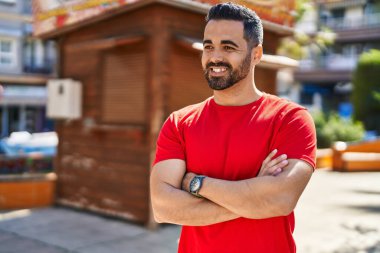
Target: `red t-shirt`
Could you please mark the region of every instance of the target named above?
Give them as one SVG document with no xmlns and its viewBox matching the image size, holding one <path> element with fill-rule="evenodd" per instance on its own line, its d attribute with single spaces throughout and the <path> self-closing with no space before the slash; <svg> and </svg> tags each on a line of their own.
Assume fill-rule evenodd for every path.
<svg viewBox="0 0 380 253">
<path fill-rule="evenodd" d="M 168 159 L 182 159 L 186 161 L 187 170 L 199 174 L 215 178 L 227 180 L 240 180 L 256 177 L 263 161 L 272 150 L 278 149 L 278 155 L 286 153 L 289 159 L 300 159 L 315 167 L 316 138 L 314 123 L 306 109 L 296 104 L 269 94 L 264 93 L 262 97 L 256 101 L 242 106 L 223 106 L 216 104 L 212 97 L 201 103 L 184 108 L 171 114 L 162 128 L 157 143 L 157 149 L 155 163 Z M 264 219 L 253 219 L 241 218 L 207 226 L 183 226 L 179 246 L 179 253 L 221 253 L 225 252 L 286 253 L 292 253 L 296 251 L 292 234 L 294 229 L 294 213 L 287 216 Z"/>
</svg>

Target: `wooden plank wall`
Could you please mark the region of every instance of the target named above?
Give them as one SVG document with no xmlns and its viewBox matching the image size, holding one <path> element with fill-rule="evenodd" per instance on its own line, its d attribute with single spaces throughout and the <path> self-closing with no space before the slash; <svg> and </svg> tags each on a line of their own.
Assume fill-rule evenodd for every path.
<svg viewBox="0 0 380 253">
<path fill-rule="evenodd" d="M 59 129 L 60 139 L 58 168 L 57 172 L 58 176 L 57 194 L 59 203 L 120 217 L 144 223 L 148 218 L 148 188 L 149 167 L 148 150 L 146 144 L 146 138 L 142 129 L 127 129 L 110 130 L 98 128 L 88 132 L 79 125 L 73 124 L 69 127 L 61 125 Z"/>
<path fill-rule="evenodd" d="M 170 66 L 172 71 L 169 93 L 168 106 L 168 113 L 192 104 L 198 103 L 211 96 L 212 96 L 212 91 L 209 87 L 203 75 L 203 73 L 200 56 L 200 52 L 182 47 L 178 45 L 174 44 L 172 49 Z"/>
<path fill-rule="evenodd" d="M 148 138 L 147 133 L 148 124 L 147 109 L 144 102 L 147 96 L 147 75 L 146 70 L 134 71 L 138 68 L 147 66 L 145 57 L 148 56 L 146 42 L 124 46 L 108 50 L 88 49 L 74 50 L 76 45 L 110 37 L 139 34 L 146 27 L 150 27 L 147 21 L 148 13 L 134 12 L 127 16 L 121 16 L 69 34 L 61 43 L 61 77 L 68 77 L 81 81 L 83 85 L 83 118 L 77 121 L 65 122 L 57 122 L 56 128 L 60 140 L 56 162 L 56 168 L 58 176 L 57 189 L 57 201 L 62 204 L 85 209 L 100 213 L 119 217 L 145 224 L 149 218 L 149 171 L 150 166 Z M 113 70 L 123 71 L 119 76 L 115 76 L 111 69 L 104 66 L 104 60 L 111 58 L 110 62 L 118 61 L 117 55 L 122 51 L 120 62 L 125 66 L 117 66 Z M 108 100 L 104 98 L 112 89 L 117 90 L 120 95 L 116 100 L 112 93 Z M 125 86 L 113 86 L 111 81 L 125 83 Z M 107 82 L 111 85 L 108 90 L 105 86 Z M 128 59 L 135 61 L 131 63 Z M 114 79 L 110 78 L 111 73 Z"/>
<path fill-rule="evenodd" d="M 273 94 L 276 95 L 276 86 L 277 74 L 277 70 L 266 68 L 261 67 L 257 67 L 255 70 L 255 82 L 258 89 L 267 93 Z"/>
</svg>

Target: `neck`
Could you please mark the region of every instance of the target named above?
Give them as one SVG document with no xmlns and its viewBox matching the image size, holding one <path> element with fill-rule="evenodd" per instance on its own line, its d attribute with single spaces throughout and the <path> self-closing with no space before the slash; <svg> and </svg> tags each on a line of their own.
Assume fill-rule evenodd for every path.
<svg viewBox="0 0 380 253">
<path fill-rule="evenodd" d="M 235 84 L 231 87 L 227 88 L 228 89 L 217 91 L 219 90 L 214 90 L 214 99 L 217 104 L 225 106 L 237 106 L 244 105 L 248 104 L 257 100 L 262 96 L 262 91 L 258 90 L 255 84 L 253 74 L 249 75 L 244 79 Z"/>
</svg>

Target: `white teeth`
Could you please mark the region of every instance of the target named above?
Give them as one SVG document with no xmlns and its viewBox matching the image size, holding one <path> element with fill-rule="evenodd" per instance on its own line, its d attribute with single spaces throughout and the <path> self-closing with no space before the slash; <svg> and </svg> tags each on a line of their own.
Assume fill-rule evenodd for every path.
<svg viewBox="0 0 380 253">
<path fill-rule="evenodd" d="M 227 68 L 214 68 L 216 67 L 212 68 L 213 71 L 217 73 L 219 73 L 227 70 L 225 69 Z"/>
</svg>

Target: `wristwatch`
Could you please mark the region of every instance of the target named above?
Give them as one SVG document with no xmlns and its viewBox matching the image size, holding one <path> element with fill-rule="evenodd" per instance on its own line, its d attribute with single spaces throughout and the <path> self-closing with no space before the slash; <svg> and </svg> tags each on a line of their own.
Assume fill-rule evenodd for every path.
<svg viewBox="0 0 380 253">
<path fill-rule="evenodd" d="M 195 196 L 201 198 L 203 197 L 199 194 L 199 192 L 200 188 L 201 190 L 203 180 L 205 177 L 206 176 L 196 175 L 198 176 L 194 176 L 194 177 L 190 182 L 189 192 Z"/>
</svg>

